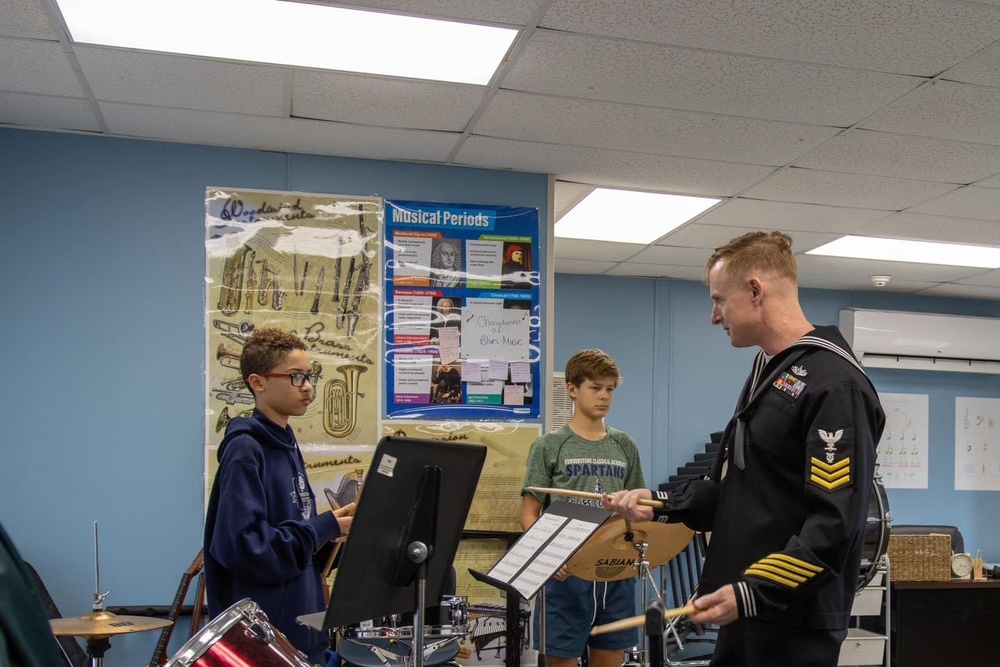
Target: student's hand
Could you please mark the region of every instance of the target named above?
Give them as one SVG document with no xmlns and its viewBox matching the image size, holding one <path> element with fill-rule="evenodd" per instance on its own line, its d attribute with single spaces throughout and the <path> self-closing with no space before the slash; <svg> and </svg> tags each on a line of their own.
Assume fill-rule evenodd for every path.
<svg viewBox="0 0 1000 667">
<path fill-rule="evenodd" d="M 561 582 L 566 580 L 571 574 L 564 564 L 552 577 L 553 580 Z"/>
<path fill-rule="evenodd" d="M 354 514 L 356 507 L 356 503 L 351 503 L 333 511 L 340 529 L 340 536 L 333 541 L 343 541 L 349 533 L 353 522 Z"/>
<path fill-rule="evenodd" d="M 733 585 L 726 585 L 709 594 L 695 598 L 692 603 L 699 611 L 689 617 L 693 623 L 705 625 L 710 624 L 725 625 L 738 619 L 738 609 Z"/>
<path fill-rule="evenodd" d="M 647 489 L 634 489 L 614 493 L 610 497 L 607 493 L 602 494 L 602 503 L 606 511 L 617 513 L 631 521 L 651 521 L 654 515 L 652 507 L 637 504 L 640 499 L 651 499 L 651 491 Z"/>
</svg>

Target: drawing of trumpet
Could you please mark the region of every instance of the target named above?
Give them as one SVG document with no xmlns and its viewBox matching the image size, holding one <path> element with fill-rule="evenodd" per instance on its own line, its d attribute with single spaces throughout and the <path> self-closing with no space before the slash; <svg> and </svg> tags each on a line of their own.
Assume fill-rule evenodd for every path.
<svg viewBox="0 0 1000 667">
<path fill-rule="evenodd" d="M 368 370 L 367 367 L 355 364 L 349 364 L 337 368 L 344 375 L 344 379 L 331 379 L 324 384 L 323 415 L 323 422 L 324 430 L 330 435 L 337 438 L 345 438 L 353 434 L 357 427 L 357 415 L 359 398 L 363 398 L 364 394 L 359 391 L 360 375 Z"/>
</svg>

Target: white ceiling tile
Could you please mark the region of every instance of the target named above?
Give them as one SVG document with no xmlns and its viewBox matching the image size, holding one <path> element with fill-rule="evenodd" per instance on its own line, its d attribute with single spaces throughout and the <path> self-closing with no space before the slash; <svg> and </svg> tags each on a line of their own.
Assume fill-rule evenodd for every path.
<svg viewBox="0 0 1000 667">
<path fill-rule="evenodd" d="M 207 111 L 218 111 L 266 116 L 287 116 L 286 88 L 292 72 L 286 68 L 245 63 L 237 63 L 157 53 L 79 46 L 75 51 L 96 99 L 104 101 L 129 103 Z"/>
<path fill-rule="evenodd" d="M 301 118 L 328 120 L 364 125 L 462 132 L 484 98 L 485 88 L 477 86 L 305 70 L 294 70 L 291 115 Z"/>
<path fill-rule="evenodd" d="M 592 274 L 600 274 L 609 269 L 615 266 L 615 262 L 584 259 L 561 258 L 557 255 L 555 258 L 555 271 L 558 273 L 587 275 Z"/>
<path fill-rule="evenodd" d="M 859 235 L 918 240 L 1000 246 L 1000 225 L 993 221 L 935 215 L 926 215 L 907 212 L 902 212 L 885 217 L 856 230 Z"/>
<path fill-rule="evenodd" d="M 722 197 L 729 196 L 767 176 L 773 169 L 768 167 L 598 149 L 541 144 L 473 136 L 464 141 L 455 163 L 522 171 L 554 174 L 561 179 L 604 186 L 651 190 L 671 193 Z"/>
<path fill-rule="evenodd" d="M 1000 87 L 1000 42 L 986 48 L 944 72 L 940 77 L 947 80 L 993 87 Z"/>
<path fill-rule="evenodd" d="M 572 144 L 659 154 L 780 166 L 788 163 L 841 131 L 833 128 L 656 108 L 507 91 L 500 91 L 491 101 L 473 130 L 475 134 L 506 138 L 517 138 L 548 143 Z"/>
<path fill-rule="evenodd" d="M 861 124 L 863 128 L 976 143 L 1000 145 L 1000 89 L 983 87 L 944 81 L 927 83 L 876 114 Z"/>
<path fill-rule="evenodd" d="M 834 2 L 790 2 L 778 0 L 759 2 L 734 2 L 730 0 L 676 0 L 668 4 L 654 0 L 626 3 L 619 0 L 554 0 L 541 23 L 543 27 L 581 33 L 596 34 L 650 42 L 863 69 L 932 76 L 994 41 L 1000 32 L 1000 11 L 970 3 L 950 4 L 920 0 L 894 0 L 890 3 L 867 0 L 838 0 Z"/>
<path fill-rule="evenodd" d="M 981 273 L 958 280 L 956 283 L 968 285 L 995 287 L 1000 287 L 1000 269 L 995 270 L 988 270 Z"/>
<path fill-rule="evenodd" d="M 194 142 L 208 145 L 246 147 L 275 151 L 360 157 L 375 159 L 443 162 L 454 145 L 455 135 L 435 132 L 399 130 L 294 119 L 284 119 L 124 105 L 113 103 L 102 103 L 101 107 L 112 132 L 125 136 L 141 132 L 149 136 L 148 122 L 152 121 L 156 130 L 155 138 L 171 141 Z"/>
<path fill-rule="evenodd" d="M 699 281 L 701 280 L 701 270 L 692 267 L 639 263 L 631 262 L 623 262 L 607 271 L 606 275 L 625 277 L 669 278 L 673 279 Z M 706 297 L 706 318 L 708 318 L 710 303 Z"/>
<path fill-rule="evenodd" d="M 56 41 L 62 37 L 62 32 L 50 24 L 49 17 L 43 5 L 44 0 L 4 0 L 0 5 L 0 36 L 11 36 Z"/>
<path fill-rule="evenodd" d="M 956 283 L 943 283 L 927 287 L 917 292 L 920 296 L 997 300 L 997 287 L 990 287 L 974 285 L 967 285 Z"/>
<path fill-rule="evenodd" d="M 571 209 L 594 190 L 594 186 L 589 184 L 583 184 L 564 181 L 556 180 L 553 187 L 554 211 L 554 220 L 558 221 L 567 212 Z"/>
<path fill-rule="evenodd" d="M 850 130 L 832 139 L 795 162 L 795 166 L 821 170 L 887 176 L 920 180 L 967 184 L 1000 172 L 1000 146 L 980 144 L 865 130 Z"/>
<path fill-rule="evenodd" d="M 32 93 L 70 97 L 85 97 L 86 94 L 61 44 L 55 42 L 33 41 L 5 38 L 0 38 L 0 91 Z"/>
<path fill-rule="evenodd" d="M 70 130 L 100 132 L 102 128 L 89 101 L 83 98 L 71 98 L 0 92 L 0 117 L 6 123 L 41 129 L 55 127 Z"/>
<path fill-rule="evenodd" d="M 620 243 L 554 237 L 554 250 L 557 257 L 570 259 L 575 258 L 591 258 L 597 260 L 616 262 L 627 259 L 642 250 L 645 246 L 640 244 Z M 558 222 L 556 227 L 558 231 Z"/>
<path fill-rule="evenodd" d="M 811 124 L 844 127 L 854 124 L 919 85 L 920 79 L 882 73 L 772 60 L 548 31 L 536 31 L 502 83 L 502 88 L 565 96 Z"/>
<path fill-rule="evenodd" d="M 799 263 L 798 282 L 800 288 L 833 289 L 852 291 L 914 293 L 926 288 L 935 284 L 927 281 L 900 280 L 894 277 L 886 287 L 874 287 L 868 274 L 852 272 L 815 274 L 804 272 Z"/>
<path fill-rule="evenodd" d="M 854 206 L 873 209 L 901 210 L 953 190 L 954 185 L 867 175 L 838 173 L 795 168 L 780 170 L 761 183 L 741 193 L 745 197 L 838 206 Z"/>
<path fill-rule="evenodd" d="M 505 0 L 501 2 L 485 2 L 481 0 L 406 0 L 402 3 L 398 0 L 351 0 L 348 4 L 353 7 L 390 11 L 396 13 L 444 18 L 466 19 L 478 23 L 487 22 L 514 25 L 523 25 L 537 12 L 540 5 L 545 4 L 540 0 Z M 328 4 L 344 5 L 340 0 L 334 0 Z"/>
<path fill-rule="evenodd" d="M 751 231 L 744 227 L 717 226 L 696 222 L 690 223 L 671 233 L 657 242 L 657 245 L 671 245 L 696 248 L 714 249 L 723 245 L 735 238 Z M 836 239 L 838 235 L 834 234 L 804 231 L 786 231 L 793 241 L 793 249 L 796 253 L 800 253 Z"/>
<path fill-rule="evenodd" d="M 982 187 L 1000 188 L 1000 174 L 983 179 L 973 184 L 974 185 Z"/>
<path fill-rule="evenodd" d="M 888 211 L 786 202 L 766 201 L 738 197 L 719 205 L 698 218 L 698 224 L 717 225 L 765 230 L 776 229 L 810 231 L 823 230 L 827 232 L 846 234 L 872 221 L 890 215 Z"/>
<path fill-rule="evenodd" d="M 1000 190 L 973 186 L 967 186 L 942 195 L 934 199 L 910 207 L 907 212 L 965 218 L 973 218 L 1000 221 Z"/>
<path fill-rule="evenodd" d="M 692 267 L 703 268 L 712 251 L 707 248 L 700 248 L 660 245 L 652 245 L 643 250 L 629 260 L 634 263 L 672 265 Z"/>
</svg>

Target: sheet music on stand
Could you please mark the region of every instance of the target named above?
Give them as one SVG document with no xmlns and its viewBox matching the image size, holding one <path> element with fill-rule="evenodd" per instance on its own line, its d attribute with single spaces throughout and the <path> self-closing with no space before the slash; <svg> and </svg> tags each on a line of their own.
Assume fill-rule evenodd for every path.
<svg viewBox="0 0 1000 667">
<path fill-rule="evenodd" d="M 505 591 L 513 593 L 526 600 L 533 598 L 544 585 L 600 527 L 611 515 L 601 507 L 558 501 L 551 504 L 539 518 L 486 574 L 470 569 L 470 574 L 478 580 Z"/>
</svg>

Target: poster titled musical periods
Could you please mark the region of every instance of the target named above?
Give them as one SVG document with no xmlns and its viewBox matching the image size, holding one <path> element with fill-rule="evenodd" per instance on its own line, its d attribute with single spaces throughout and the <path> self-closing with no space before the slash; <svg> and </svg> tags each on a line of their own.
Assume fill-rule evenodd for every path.
<svg viewBox="0 0 1000 667">
<path fill-rule="evenodd" d="M 886 415 L 886 423 L 882 437 L 877 446 L 877 461 L 883 484 L 887 488 L 928 489 L 928 473 L 929 451 L 928 447 L 929 395 L 899 394 L 884 393 L 879 396 Z"/>
<path fill-rule="evenodd" d="M 378 421 L 379 332 L 381 328 L 380 231 L 381 201 L 376 198 L 216 188 L 206 189 L 206 440 L 207 472 L 211 473 L 215 449 L 221 441 L 229 419 L 252 412 L 254 400 L 240 376 L 239 361 L 245 339 L 258 327 L 276 327 L 296 333 L 306 343 L 314 371 L 319 374 L 313 401 L 304 416 L 289 420 L 299 442 L 334 449 L 342 444 L 374 447 L 379 436 Z"/>
<path fill-rule="evenodd" d="M 978 490 L 995 491 L 1000 490 L 1000 431 L 997 424 L 1000 419 L 1000 399 L 956 397 L 955 476 L 955 490 Z"/>
<path fill-rule="evenodd" d="M 385 282 L 386 416 L 390 418 L 467 419 L 538 418 L 540 409 L 536 397 L 540 370 L 540 272 L 537 254 L 538 212 L 535 208 L 486 206 L 385 200 Z"/>
</svg>

